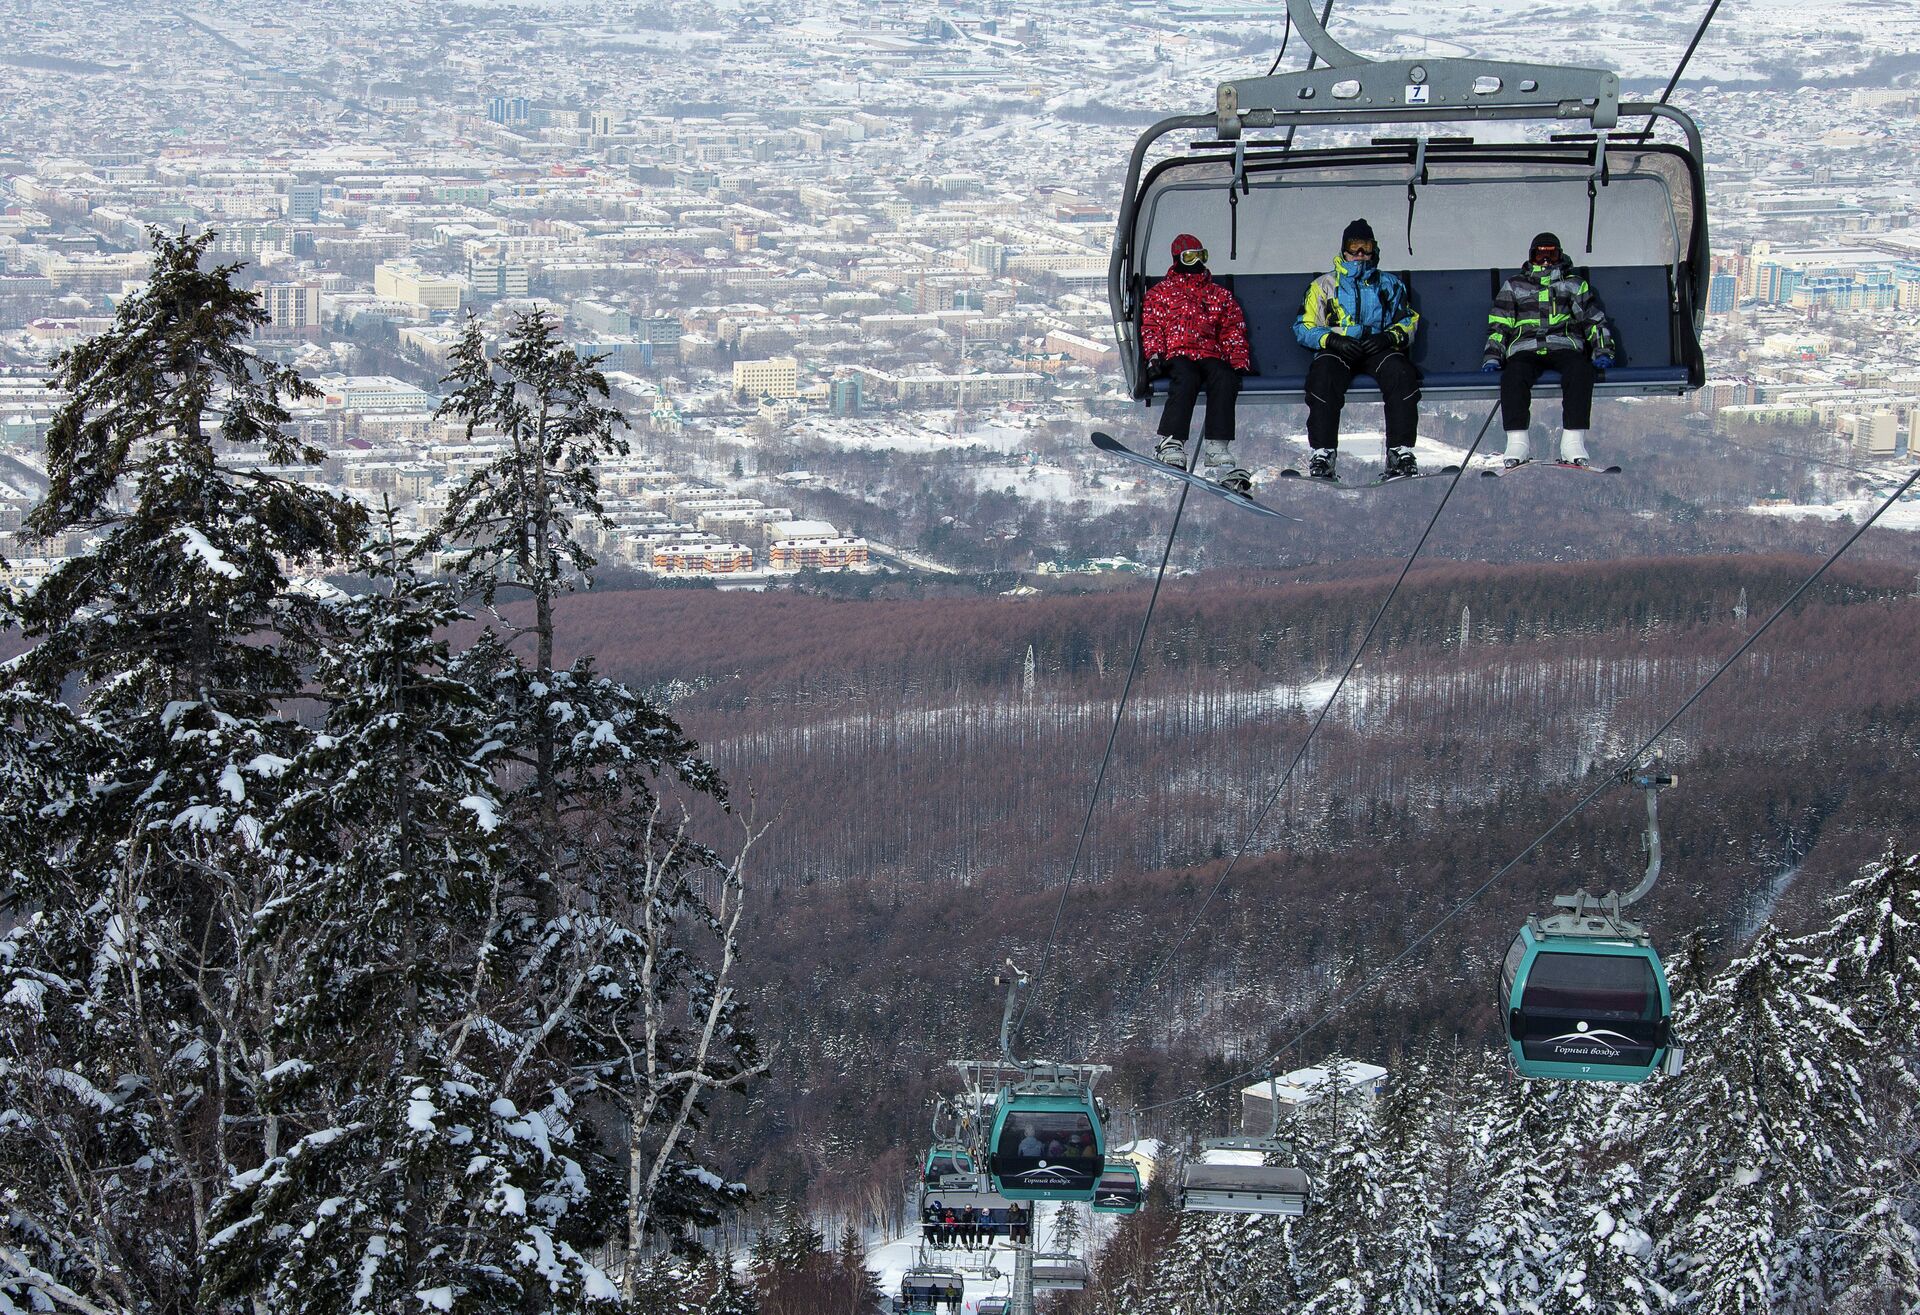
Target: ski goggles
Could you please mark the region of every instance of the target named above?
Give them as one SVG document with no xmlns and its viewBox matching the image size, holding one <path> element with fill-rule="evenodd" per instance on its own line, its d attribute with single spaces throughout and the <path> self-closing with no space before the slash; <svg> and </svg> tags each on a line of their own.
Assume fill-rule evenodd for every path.
<svg viewBox="0 0 1920 1315">
<path fill-rule="evenodd" d="M 1208 257 L 1208 251 L 1203 247 L 1186 249 L 1179 254 L 1178 261 L 1181 265 L 1191 267 L 1200 265 L 1205 263 Z"/>
<path fill-rule="evenodd" d="M 1344 249 L 1343 254 L 1347 259 L 1356 260 L 1371 260 L 1377 258 L 1377 247 L 1371 244 L 1357 244 Z"/>
<path fill-rule="evenodd" d="M 1561 256 L 1561 249 L 1557 246 L 1536 246 L 1530 250 L 1530 259 L 1535 263 L 1551 263 L 1559 260 Z"/>
</svg>

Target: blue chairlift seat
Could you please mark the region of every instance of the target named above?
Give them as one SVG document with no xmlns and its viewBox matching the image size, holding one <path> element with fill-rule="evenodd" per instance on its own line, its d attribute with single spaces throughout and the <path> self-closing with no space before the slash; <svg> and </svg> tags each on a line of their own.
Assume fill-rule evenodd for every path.
<svg viewBox="0 0 1920 1315">
<path fill-rule="evenodd" d="M 918 1264 L 902 1275 L 901 1304 L 907 1312 L 936 1312 L 944 1305 L 950 1312 L 957 1312 L 964 1296 L 964 1278 L 958 1271 Z"/>
<path fill-rule="evenodd" d="M 1402 271 L 1420 324 L 1410 357 L 1421 373 L 1423 394 L 1430 397 L 1481 397 L 1498 394 L 1498 377 L 1481 371 L 1489 308 L 1500 283 L 1515 270 L 1489 269 Z M 1595 389 L 1598 395 L 1683 394 L 1693 386 L 1691 368 L 1681 360 L 1670 270 L 1664 266 L 1586 269 L 1586 276 L 1610 318 L 1616 339 L 1615 365 L 1601 376 Z M 1216 280 L 1235 293 L 1246 317 L 1254 372 L 1242 379 L 1242 397 L 1279 401 L 1304 401 L 1306 375 L 1314 353 L 1299 344 L 1292 330 L 1307 288 L 1320 271 L 1287 275 L 1223 275 Z M 1348 397 L 1361 402 L 1378 391 L 1369 376 L 1359 377 Z M 1548 369 L 1535 390 L 1542 397 L 1558 395 L 1544 390 L 1559 383 L 1558 371 Z M 1167 380 L 1150 380 L 1154 396 L 1164 396 Z"/>
</svg>

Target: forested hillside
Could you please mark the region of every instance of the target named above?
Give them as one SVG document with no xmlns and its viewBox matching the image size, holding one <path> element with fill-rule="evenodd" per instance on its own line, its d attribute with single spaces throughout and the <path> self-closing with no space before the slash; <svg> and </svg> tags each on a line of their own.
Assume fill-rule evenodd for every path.
<svg viewBox="0 0 1920 1315">
<path fill-rule="evenodd" d="M 1056 1050 L 1121 1066 L 1111 1090 L 1121 1106 L 1197 1082 L 1296 1028 L 1326 993 L 1398 947 L 1511 857 L 1663 719 L 1812 569 L 1807 558 L 1736 557 L 1492 568 L 1450 564 L 1415 573 L 1244 863 L 1160 982 L 1148 1009 L 1131 998 L 1251 826 L 1392 579 L 1384 574 L 1300 582 L 1211 576 L 1178 582 L 1162 601 L 1068 915 L 1067 952 L 1030 1028 Z M 675 591 L 578 596 L 561 610 L 561 642 L 595 650 L 608 671 L 674 692 L 673 710 L 771 827 L 755 858 L 776 896 L 753 926 L 762 1015 L 802 1083 L 734 1130 L 736 1152 L 777 1192 L 810 1191 L 823 1203 L 886 1196 L 871 1175 L 896 1183 L 945 1058 L 989 1045 L 996 1011 L 983 979 L 1003 958 L 1035 955 L 1071 852 L 1145 598 L 1143 590 L 1100 595 L 873 602 Z M 1666 940 L 1698 928 L 1710 957 L 1730 954 L 1770 910 L 1792 923 L 1905 824 L 1920 712 L 1908 660 L 1918 607 L 1905 569 L 1843 563 L 1681 722 L 1666 748 L 1683 781 L 1665 808 L 1667 875 L 1650 909 Z M 1590 809 L 1316 1045 L 1391 1063 L 1421 1038 L 1493 1035 L 1492 971 L 1515 925 L 1554 892 L 1616 885 L 1640 870 L 1641 801 L 1621 791 Z M 1187 1109 L 1180 1119 L 1216 1126 L 1226 1112 Z"/>
</svg>

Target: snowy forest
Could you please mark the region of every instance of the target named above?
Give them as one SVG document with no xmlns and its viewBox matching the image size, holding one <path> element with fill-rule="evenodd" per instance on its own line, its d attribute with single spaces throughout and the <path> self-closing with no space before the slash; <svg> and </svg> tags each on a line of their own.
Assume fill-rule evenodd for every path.
<svg viewBox="0 0 1920 1315">
<path fill-rule="evenodd" d="M 687 623 L 744 602 L 640 590 L 590 608 L 598 463 L 627 444 L 604 379 L 536 311 L 495 342 L 470 323 L 453 356 L 443 409 L 490 453 L 425 532 L 296 478 L 317 455 L 287 434 L 288 406 L 313 386 L 247 350 L 264 311 L 198 239 L 154 233 L 154 275 L 104 333 L 65 352 L 36 534 L 87 545 L 38 588 L 7 596 L 1 690 L 0 1313 L 578 1312 L 868 1315 L 887 1303 L 867 1248 L 901 1219 L 938 1063 L 986 1034 L 978 975 L 1042 927 L 1054 834 L 1023 831 L 1016 800 L 1064 797 L 1116 676 L 1124 630 L 1110 598 L 1046 600 L 1008 627 L 999 600 L 929 602 L 908 614 L 792 597 L 717 629 Z M 1420 986 L 1368 1002 L 1326 1040 L 1392 1052 L 1393 1078 L 1378 1102 L 1323 1100 L 1288 1127 L 1316 1190 L 1300 1220 L 1181 1215 L 1166 1188 L 1224 1103 L 1196 1102 L 1166 1126 L 1148 1209 L 1103 1232 L 1087 1291 L 1048 1299 L 1059 1313 L 1202 1315 L 1249 1312 L 1906 1312 L 1920 1306 L 1920 861 L 1903 856 L 1917 729 L 1902 571 L 1838 571 L 1769 660 L 1830 718 L 1787 734 L 1756 700 L 1714 714 L 1720 779 L 1672 852 L 1737 856 L 1669 904 L 1679 925 L 1791 867 L 1826 828 L 1854 867 L 1791 933 L 1770 923 L 1667 946 L 1686 1068 L 1640 1087 L 1519 1081 L 1487 1047 L 1489 949 L 1449 939 Z M 1036 1031 L 1107 1053 L 1119 1113 L 1222 1078 L 1360 968 L 1450 877 L 1526 832 L 1722 640 L 1798 561 L 1439 572 L 1422 579 L 1316 766 L 1321 793 L 1286 804 L 1310 897 L 1256 869 L 1248 897 L 1226 903 L 1147 1020 L 1122 994 L 1144 969 L 1118 942 L 1165 931 L 1250 819 L 1237 784 L 1261 773 L 1365 615 L 1341 580 L 1254 582 L 1285 594 L 1287 625 L 1241 587 L 1184 596 L 1146 670 L 1182 683 L 1141 703 L 1127 774 L 1167 788 L 1131 802 L 1090 907 L 1109 936 L 1038 1011 Z M 1488 702 L 1523 706 L 1530 737 L 1574 746 L 1514 772 L 1479 725 Z M 811 769 L 815 799 L 851 799 L 859 775 L 882 778 L 862 804 L 794 817 L 801 800 L 759 789 Z M 1614 816 L 1572 832 L 1581 851 L 1630 869 L 1632 833 Z M 827 655 L 863 626 L 891 632 L 856 669 Z M 1451 756 L 1479 765 L 1438 789 L 1403 767 Z M 1252 993 L 1222 985 L 1281 963 L 1282 934 L 1309 942 Z M 1564 711 L 1572 689 L 1616 714 L 1597 730 Z M 1855 756 L 1867 765 L 1856 797 L 1825 779 Z M 924 813 L 958 763 L 970 785 Z M 1167 748 L 1205 730 L 1216 758 Z M 963 908 L 982 929 L 942 937 Z"/>
</svg>

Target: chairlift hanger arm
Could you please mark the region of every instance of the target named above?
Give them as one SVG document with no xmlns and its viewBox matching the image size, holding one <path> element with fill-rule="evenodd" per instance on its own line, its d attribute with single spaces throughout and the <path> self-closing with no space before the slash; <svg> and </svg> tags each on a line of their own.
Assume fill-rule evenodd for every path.
<svg viewBox="0 0 1920 1315">
<path fill-rule="evenodd" d="M 1014 1056 L 1011 1046 L 1017 1010 L 1022 994 L 1028 984 L 1029 978 L 1008 959 L 1004 963 L 1005 973 L 994 977 L 994 983 L 1008 987 L 1000 1036 L 1001 1053 L 1007 1064 L 1021 1070 L 1027 1066 Z"/>
<path fill-rule="evenodd" d="M 1627 774 L 1628 783 L 1643 791 L 1646 796 L 1648 819 L 1646 833 L 1648 861 L 1644 875 L 1639 884 L 1620 898 L 1619 903 L 1621 907 L 1631 906 L 1649 893 L 1657 882 L 1662 866 L 1661 842 L 1658 817 L 1658 799 L 1660 791 L 1677 784 L 1678 774 L 1650 770 Z"/>
</svg>

